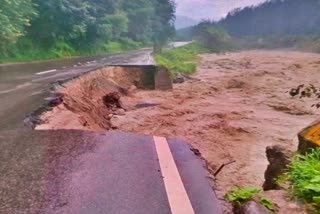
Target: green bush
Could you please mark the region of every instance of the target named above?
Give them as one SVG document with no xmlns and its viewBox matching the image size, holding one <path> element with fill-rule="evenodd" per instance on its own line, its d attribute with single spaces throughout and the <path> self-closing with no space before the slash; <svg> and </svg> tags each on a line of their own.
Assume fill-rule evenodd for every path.
<svg viewBox="0 0 320 214">
<path fill-rule="evenodd" d="M 237 187 L 232 189 L 226 194 L 225 194 L 224 198 L 231 202 L 235 207 L 239 207 L 240 206 L 244 203 L 251 200 L 255 200 L 259 202 L 262 205 L 271 211 L 275 211 L 275 208 L 273 203 L 271 199 L 263 197 L 258 195 L 259 194 L 261 190 L 251 187 Z"/>
<path fill-rule="evenodd" d="M 185 46 L 177 48 L 163 50 L 161 54 L 158 54 L 154 56 L 155 60 L 157 64 L 166 67 L 170 72 L 172 77 L 176 76 L 178 73 L 193 74 L 196 70 L 196 62 L 198 58 L 198 54 L 206 52 L 207 50 L 196 43 L 192 43 Z"/>
<path fill-rule="evenodd" d="M 103 50 L 108 53 L 114 53 L 122 51 L 122 47 L 120 43 L 116 42 L 110 42 L 103 45 Z"/>
<path fill-rule="evenodd" d="M 233 203 L 234 205 L 239 206 L 244 203 L 250 200 L 260 192 L 260 190 L 255 188 L 249 187 L 244 188 L 236 187 L 228 192 L 224 197 L 229 201 Z"/>
<path fill-rule="evenodd" d="M 110 53 L 115 53 L 132 50 L 140 48 L 144 46 L 144 44 L 136 42 L 132 40 L 128 39 L 122 39 L 116 42 L 105 43 L 102 41 L 98 41 L 85 47 L 80 48 L 76 48 L 71 44 L 63 41 L 59 41 L 50 46 L 45 48 L 40 46 L 31 40 L 27 38 L 22 38 L 5 53 L 0 54 L 0 63 L 5 62 L 16 62 L 38 60 L 43 60 L 50 59 L 67 57 L 76 56 L 81 56 L 96 55 Z"/>
<path fill-rule="evenodd" d="M 311 203 L 316 208 L 319 213 L 320 209 L 320 148 L 319 148 L 312 151 L 311 153 L 304 156 L 302 155 L 296 155 L 294 159 L 290 165 L 288 173 L 287 172 L 288 179 L 292 184 L 292 194 L 302 200 L 306 203 Z"/>
<path fill-rule="evenodd" d="M 120 39 L 119 40 L 120 44 L 121 42 L 121 46 L 122 50 L 131 50 L 140 48 L 144 45 L 142 43 L 136 42 L 128 38 L 122 38 Z"/>
<path fill-rule="evenodd" d="M 76 52 L 74 48 L 70 45 L 67 43 L 63 41 L 59 41 L 55 43 L 52 49 L 53 54 L 57 57 L 55 58 L 68 57 L 73 56 Z"/>
<path fill-rule="evenodd" d="M 231 49 L 231 38 L 226 31 L 223 30 L 223 29 L 210 26 L 204 26 L 200 28 L 199 27 L 197 34 L 196 39 L 202 46 L 207 48 L 212 52 L 221 52 L 226 51 Z"/>
</svg>

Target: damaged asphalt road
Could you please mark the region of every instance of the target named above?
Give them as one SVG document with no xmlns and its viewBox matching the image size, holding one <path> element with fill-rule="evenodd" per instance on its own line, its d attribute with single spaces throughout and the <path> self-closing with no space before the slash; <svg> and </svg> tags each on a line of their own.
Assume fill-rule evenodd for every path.
<svg viewBox="0 0 320 214">
<path fill-rule="evenodd" d="M 133 51 L 121 54 L 96 57 L 96 58 L 90 57 L 66 59 L 22 64 L 0 65 L 0 99 L 1 103 L 0 108 L 0 130 L 9 129 L 24 128 L 24 124 L 22 122 L 27 115 L 32 112 L 43 104 L 45 98 L 49 95 L 52 82 L 61 81 L 98 68 L 105 65 L 116 65 L 120 64 L 124 65 L 128 64 L 132 65 L 141 64 L 147 65 L 154 64 L 151 55 L 152 49 L 142 49 L 137 51 Z"/>
<path fill-rule="evenodd" d="M 98 214 L 102 213 L 139 214 L 156 213 L 162 214 L 179 213 L 197 213 L 201 214 L 222 213 L 216 196 L 211 187 L 212 180 L 208 176 L 205 163 L 199 157 L 195 156 L 190 147 L 182 141 L 143 135 L 138 135 L 119 132 L 98 132 L 63 130 L 34 131 L 25 127 L 23 122 L 27 115 L 41 106 L 52 90 L 52 83 L 67 80 L 106 65 L 153 65 L 150 48 L 137 51 L 103 57 L 96 59 L 86 58 L 0 66 L 0 157 L 1 161 L 0 170 L 0 213 L 26 213 L 30 214 L 45 213 L 55 214 L 66 213 L 74 214 L 83 213 Z"/>
</svg>

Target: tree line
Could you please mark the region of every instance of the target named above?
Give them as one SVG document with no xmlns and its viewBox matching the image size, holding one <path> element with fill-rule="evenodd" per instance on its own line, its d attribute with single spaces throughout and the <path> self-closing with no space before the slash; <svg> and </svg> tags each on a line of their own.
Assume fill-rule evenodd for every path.
<svg viewBox="0 0 320 214">
<path fill-rule="evenodd" d="M 21 54 L 30 54 L 31 50 L 53 50 L 62 55 L 64 51 L 69 54 L 80 50 L 84 52 L 88 52 L 97 50 L 102 51 L 108 51 L 107 49 L 136 47 L 146 44 L 164 44 L 174 33 L 175 5 L 172 0 L 44 0 L 3 0 L 0 6 L 0 56 L 4 57 L 8 57 Z"/>
<path fill-rule="evenodd" d="M 199 25 L 184 29 L 183 29 L 178 32 L 178 36 L 184 37 L 189 39 L 195 35 L 205 26 L 210 26 L 223 29 L 229 33 L 232 37 L 253 36 L 287 35 L 303 35 L 320 34 L 320 0 L 270 0 L 255 6 L 251 6 L 243 8 L 237 8 L 228 13 L 226 17 L 218 21 L 203 20 Z"/>
<path fill-rule="evenodd" d="M 271 0 L 256 6 L 247 7 L 243 9 L 239 8 L 229 12 L 227 16 L 216 24 L 223 27 L 231 36 L 237 36 L 284 35 L 295 35 L 318 34 L 320 33 L 320 4 L 319 0 Z"/>
<path fill-rule="evenodd" d="M 270 0 L 258 5 L 235 9 L 227 14 L 228 15 L 219 21 L 204 20 L 198 25 L 177 31 L 176 38 L 179 40 L 189 40 L 193 39 L 200 40 L 206 47 L 210 46 L 219 49 L 221 45 L 224 47 L 230 47 L 234 49 L 279 48 L 295 48 L 309 51 L 320 52 L 320 0 Z"/>
</svg>

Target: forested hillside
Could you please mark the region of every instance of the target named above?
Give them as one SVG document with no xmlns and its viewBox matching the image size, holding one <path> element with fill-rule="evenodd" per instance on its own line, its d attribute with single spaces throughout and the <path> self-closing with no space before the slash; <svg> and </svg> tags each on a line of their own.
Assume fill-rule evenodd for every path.
<svg viewBox="0 0 320 214">
<path fill-rule="evenodd" d="M 208 21 L 204 21 L 194 27 L 187 28 L 177 31 L 176 40 L 189 40 L 193 39 L 208 40 L 212 47 L 219 47 L 216 41 L 226 41 L 227 35 L 223 31 L 230 35 L 231 41 L 228 47 L 234 49 L 248 49 L 265 48 L 269 49 L 278 48 L 293 48 L 306 51 L 320 52 L 320 0 L 271 0 L 256 6 L 236 9 L 228 13 L 226 17 L 217 22 Z"/>
<path fill-rule="evenodd" d="M 225 19 L 222 20 L 217 24 L 222 26 L 233 36 L 259 35 L 282 34 L 311 34 L 320 33 L 320 4 L 319 0 L 272 0 L 259 5 L 242 9 L 235 9 L 227 15 Z"/>
<path fill-rule="evenodd" d="M 87 54 L 93 54 L 118 51 L 136 48 L 144 45 L 159 44 L 165 43 L 174 33 L 175 5 L 172 0 L 44 0 L 4 0 L 0 5 L 0 61 L 7 59 L 27 60 L 30 59 L 60 57 L 72 55 Z"/>
</svg>

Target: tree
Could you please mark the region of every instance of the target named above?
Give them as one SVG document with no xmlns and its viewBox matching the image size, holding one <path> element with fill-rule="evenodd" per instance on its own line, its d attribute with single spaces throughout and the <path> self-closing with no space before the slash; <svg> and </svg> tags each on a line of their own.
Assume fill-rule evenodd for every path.
<svg viewBox="0 0 320 214">
<path fill-rule="evenodd" d="M 107 49 L 111 47 L 116 47 L 115 49 L 124 49 L 137 47 L 141 44 L 149 44 L 153 42 L 156 44 L 164 44 L 174 34 L 174 19 L 175 5 L 172 0 L 1 0 L 5 2 L 0 7 L 0 40 L 0 49 L 8 48 L 8 41 L 13 42 L 22 37 L 11 55 L 19 55 L 20 47 L 25 47 L 34 50 L 38 49 L 42 51 L 49 50 L 56 56 L 62 56 L 65 54 L 60 54 L 62 49 L 75 53 L 76 51 L 93 52 Z M 33 18 L 35 14 L 34 9 L 38 12 L 38 16 Z"/>
<path fill-rule="evenodd" d="M 16 42 L 18 38 L 25 34 L 25 27 L 30 25 L 30 19 L 36 16 L 36 14 L 32 0 L 3 0 L 0 5 L 0 53 L 5 54 L 8 44 L 12 44 Z"/>
<path fill-rule="evenodd" d="M 135 41 L 149 41 L 152 35 L 152 17 L 154 13 L 154 8 L 151 0 L 126 0 L 123 5 L 124 10 L 126 11 L 129 23 L 128 24 L 128 37 L 134 40 Z"/>
<path fill-rule="evenodd" d="M 231 39 L 229 35 L 222 29 L 214 27 L 208 25 L 208 23 L 204 23 L 199 25 L 197 29 L 196 38 L 202 46 L 208 48 L 210 51 L 215 52 L 224 51 L 230 49 L 231 45 Z"/>
<path fill-rule="evenodd" d="M 155 45 L 162 45 L 166 43 L 170 37 L 174 35 L 175 31 L 174 25 L 175 17 L 175 11 L 176 7 L 174 2 L 170 0 L 154 0 L 154 15 L 152 19 L 153 22 L 152 29 L 153 34 L 152 39 Z"/>
</svg>

